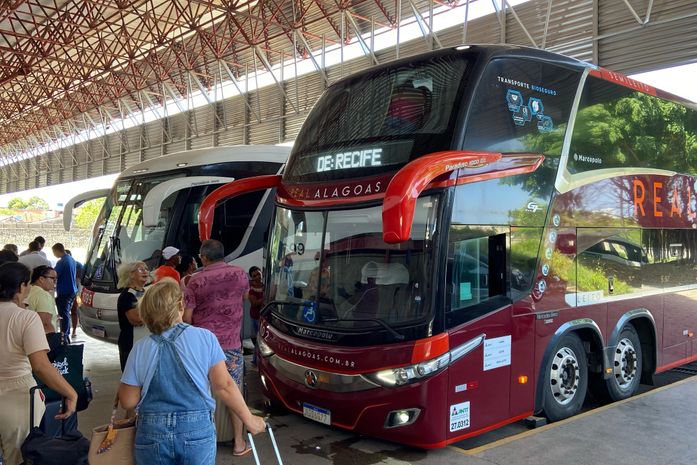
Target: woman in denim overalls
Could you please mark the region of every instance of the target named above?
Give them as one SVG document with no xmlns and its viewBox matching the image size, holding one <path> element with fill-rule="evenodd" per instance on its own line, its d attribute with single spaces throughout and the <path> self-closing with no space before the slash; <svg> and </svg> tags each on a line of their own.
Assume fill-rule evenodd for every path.
<svg viewBox="0 0 697 465">
<path fill-rule="evenodd" d="M 127 409 L 137 407 L 138 415 L 135 445 L 135 460 L 137 464 L 215 464 L 216 448 L 216 436 L 213 413 L 216 404 L 210 393 L 211 389 L 243 422 L 249 431 L 255 434 L 265 430 L 264 420 L 250 413 L 239 390 L 225 368 L 224 355 L 214 335 L 207 330 L 182 323 L 183 306 L 180 285 L 171 279 L 164 279 L 149 288 L 139 305 L 141 317 L 153 335 L 136 343 L 129 356 L 119 389 L 119 398 L 122 406 Z"/>
</svg>

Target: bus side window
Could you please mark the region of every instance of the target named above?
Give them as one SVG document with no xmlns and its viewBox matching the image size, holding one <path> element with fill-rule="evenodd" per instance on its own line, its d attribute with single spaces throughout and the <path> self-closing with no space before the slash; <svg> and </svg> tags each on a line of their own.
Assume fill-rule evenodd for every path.
<svg viewBox="0 0 697 465">
<path fill-rule="evenodd" d="M 473 231 L 468 228 L 454 225 L 451 231 L 451 241 L 449 247 L 448 273 L 450 284 L 450 312 L 463 312 L 488 302 L 493 298 L 507 295 L 507 259 L 506 234 L 479 235 L 478 237 L 470 237 L 474 233 L 481 233 L 486 231 Z M 467 238 L 459 239 L 460 233 L 466 233 Z M 457 230 L 462 228 L 466 228 L 461 232 Z"/>
<path fill-rule="evenodd" d="M 265 191 L 259 191 L 242 195 L 229 199 L 216 208 L 213 229 L 212 237 L 221 241 L 224 245 L 226 255 L 235 251 L 242 243 L 245 238 L 245 234 L 252 221 L 263 196 Z"/>
</svg>

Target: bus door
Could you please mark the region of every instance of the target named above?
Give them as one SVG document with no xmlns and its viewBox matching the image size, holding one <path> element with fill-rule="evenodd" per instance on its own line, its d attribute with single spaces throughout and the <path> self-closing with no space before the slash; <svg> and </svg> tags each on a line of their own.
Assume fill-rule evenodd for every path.
<svg viewBox="0 0 697 465">
<path fill-rule="evenodd" d="M 446 323 L 449 333 L 451 351 L 455 354 L 449 370 L 448 411 L 448 438 L 454 438 L 509 419 L 509 406 L 513 337 L 511 312 L 509 251 L 510 227 L 451 224 L 448 248 L 447 285 L 449 301 L 446 305 Z"/>
</svg>

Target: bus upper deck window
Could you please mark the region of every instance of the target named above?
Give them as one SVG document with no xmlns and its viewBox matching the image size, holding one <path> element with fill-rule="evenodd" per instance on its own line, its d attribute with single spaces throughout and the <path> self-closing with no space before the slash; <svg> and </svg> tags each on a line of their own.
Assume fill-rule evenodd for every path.
<svg viewBox="0 0 697 465">
<path fill-rule="evenodd" d="M 409 80 L 395 88 L 390 101 L 384 125 L 383 133 L 393 134 L 409 133 L 422 128 L 430 113 L 432 102 L 432 93 L 427 87 L 423 86 L 415 87 L 413 81 Z"/>
</svg>

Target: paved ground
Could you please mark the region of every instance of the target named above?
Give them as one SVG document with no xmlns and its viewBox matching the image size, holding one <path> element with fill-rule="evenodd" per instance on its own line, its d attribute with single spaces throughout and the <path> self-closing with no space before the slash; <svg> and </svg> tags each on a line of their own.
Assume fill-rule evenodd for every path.
<svg viewBox="0 0 697 465">
<path fill-rule="evenodd" d="M 416 463 L 446 465 L 529 465 L 567 463 L 577 465 L 619 463 L 637 465 L 697 465 L 697 443 L 692 437 L 697 411 L 697 378 L 673 375 L 669 380 L 684 379 L 622 402 L 594 409 L 568 420 L 529 431 L 519 424 L 439 450 L 424 451 L 362 437 L 304 419 L 297 415 L 276 412 L 269 420 L 274 429 L 284 463 L 288 465 L 395 465 Z M 93 427 L 107 422 L 120 374 L 116 345 L 99 342 L 80 333 L 78 339 L 85 342 L 85 374 L 92 379 L 95 397 L 89 408 L 79 414 L 79 428 L 88 438 Z M 253 465 L 252 457 L 232 457 L 232 444 L 220 444 L 216 464 Z M 256 442 L 261 452 L 261 464 L 275 464 L 269 437 L 258 436 Z M 255 388 L 257 378 L 250 372 L 248 378 L 250 405 L 253 410 L 266 414 Z"/>
</svg>

